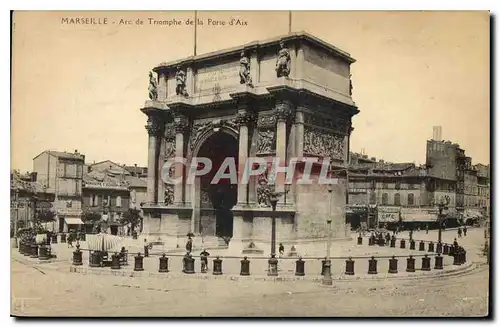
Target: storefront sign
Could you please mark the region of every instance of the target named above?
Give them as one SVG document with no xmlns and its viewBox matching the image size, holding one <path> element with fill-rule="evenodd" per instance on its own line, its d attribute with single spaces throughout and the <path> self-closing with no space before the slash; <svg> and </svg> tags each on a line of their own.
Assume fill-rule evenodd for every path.
<svg viewBox="0 0 500 327">
<path fill-rule="evenodd" d="M 82 214 L 82 210 L 80 209 L 66 208 L 62 208 L 57 211 L 58 215 L 65 216 L 81 216 Z"/>
<path fill-rule="evenodd" d="M 379 223 L 388 222 L 395 222 L 399 221 L 400 211 L 400 207 L 378 207 L 378 221 Z"/>
</svg>

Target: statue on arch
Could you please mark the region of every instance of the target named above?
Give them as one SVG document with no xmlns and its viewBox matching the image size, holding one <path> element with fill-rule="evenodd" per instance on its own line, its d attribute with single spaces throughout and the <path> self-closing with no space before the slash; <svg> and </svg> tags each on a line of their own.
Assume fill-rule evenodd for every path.
<svg viewBox="0 0 500 327">
<path fill-rule="evenodd" d="M 278 52 L 278 57 L 276 63 L 276 68 L 275 68 L 277 75 L 278 79 L 280 77 L 284 77 L 288 78 L 290 71 L 291 58 L 289 49 L 287 48 L 286 47 L 283 41 L 280 41 L 280 49 Z"/>
<path fill-rule="evenodd" d="M 240 84 L 245 84 L 249 86 L 252 86 L 252 79 L 250 75 L 250 61 L 245 52 L 246 51 L 242 51 L 241 53 L 240 66 L 239 77 L 240 75 Z"/>
<path fill-rule="evenodd" d="M 149 72 L 149 88 L 148 86 L 149 96 L 150 100 L 155 101 L 157 101 L 158 95 L 157 89 L 158 87 L 157 81 L 152 72 Z"/>
<path fill-rule="evenodd" d="M 177 95 L 181 95 L 187 97 L 188 95 L 187 91 L 186 90 L 186 78 L 187 80 L 186 73 L 181 68 L 180 66 L 177 66 L 177 71 L 175 75 L 176 83 L 176 93 Z"/>
</svg>

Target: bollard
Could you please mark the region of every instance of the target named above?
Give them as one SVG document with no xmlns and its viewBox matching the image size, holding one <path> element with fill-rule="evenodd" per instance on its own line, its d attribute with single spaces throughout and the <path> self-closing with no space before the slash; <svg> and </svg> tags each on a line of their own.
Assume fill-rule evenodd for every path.
<svg viewBox="0 0 500 327">
<path fill-rule="evenodd" d="M 390 246 L 391 248 L 395 248 L 396 244 L 396 238 L 394 237 L 392 237 L 390 241 Z"/>
<path fill-rule="evenodd" d="M 459 256 L 456 252 L 453 256 L 453 265 L 460 265 L 460 263 L 461 265 Z"/>
<path fill-rule="evenodd" d="M 111 256 L 112 261 L 111 264 L 111 269 L 120 269 L 120 258 L 118 254 L 116 253 Z"/>
<path fill-rule="evenodd" d="M 144 257 L 149 257 L 149 248 L 146 244 L 144 247 Z"/>
<path fill-rule="evenodd" d="M 422 259 L 422 266 L 421 270 L 424 271 L 429 271 L 431 270 L 430 265 L 431 258 L 426 254 L 425 255 Z"/>
<path fill-rule="evenodd" d="M 451 245 L 450 244 L 449 249 L 448 255 L 450 256 L 454 256 L 455 252 L 456 251 L 455 246 Z"/>
<path fill-rule="evenodd" d="M 195 266 L 195 260 L 193 257 L 189 256 L 183 258 L 183 272 L 186 274 L 194 274 L 195 272 L 194 268 Z"/>
<path fill-rule="evenodd" d="M 143 261 L 144 257 L 140 255 L 142 254 L 139 252 L 134 258 L 134 271 L 142 271 L 144 270 L 143 265 Z"/>
<path fill-rule="evenodd" d="M 361 235 L 359 235 L 357 239 L 357 245 L 362 245 L 363 241 L 363 239 Z"/>
<path fill-rule="evenodd" d="M 401 249 L 405 249 L 406 243 L 407 242 L 403 239 L 401 239 L 400 243 L 400 247 Z"/>
<path fill-rule="evenodd" d="M 443 255 L 449 255 L 449 246 L 448 244 L 444 244 L 443 249 Z"/>
<path fill-rule="evenodd" d="M 415 250 L 415 242 L 412 238 L 410 241 L 410 248 L 408 249 L 412 250 Z"/>
<path fill-rule="evenodd" d="M 48 250 L 48 246 L 44 245 L 40 245 L 39 250 L 39 254 L 38 259 L 41 260 L 47 260 L 49 259 Z"/>
<path fill-rule="evenodd" d="M 434 252 L 434 243 L 431 241 L 428 245 L 428 252 Z"/>
<path fill-rule="evenodd" d="M 213 260 L 213 275 L 221 275 L 223 274 L 222 269 L 222 260 L 217 255 L 216 259 Z"/>
<path fill-rule="evenodd" d="M 168 256 L 167 258 L 164 252 L 163 254 L 159 259 L 159 273 L 167 273 L 169 272 L 168 267 Z"/>
<path fill-rule="evenodd" d="M 371 235 L 369 238 L 369 244 L 367 245 L 372 246 L 375 244 L 375 239 L 374 235 Z"/>
<path fill-rule="evenodd" d="M 91 252 L 89 258 L 89 266 L 92 267 L 100 267 L 100 256 L 98 252 L 94 251 L 95 252 Z"/>
<path fill-rule="evenodd" d="M 381 246 L 385 246 L 385 240 L 381 234 L 378 235 L 380 235 L 378 239 L 378 245 Z"/>
<path fill-rule="evenodd" d="M 442 270 L 443 268 L 443 257 L 438 253 L 436 257 L 435 258 L 435 264 L 434 269 Z"/>
<path fill-rule="evenodd" d="M 406 272 L 415 272 L 415 260 L 411 254 L 408 259 L 407 257 L 407 265 Z"/>
<path fill-rule="evenodd" d="M 62 233 L 64 234 L 61 234 L 61 241 L 59 242 L 63 243 L 66 243 L 66 234 Z"/>
<path fill-rule="evenodd" d="M 419 251 L 425 251 L 425 245 L 424 241 L 421 240 L 419 244 Z"/>
<path fill-rule="evenodd" d="M 325 270 L 327 268 L 325 268 L 327 261 L 325 257 L 323 261 L 322 259 L 322 264 L 321 275 L 324 276 Z"/>
<path fill-rule="evenodd" d="M 436 252 L 440 254 L 443 253 L 443 246 L 441 242 L 438 242 L 436 246 Z"/>
<path fill-rule="evenodd" d="M 389 268 L 388 273 L 398 273 L 398 267 L 397 269 L 398 259 L 394 258 L 396 257 L 394 256 L 390 259 L 389 260 Z"/>
<path fill-rule="evenodd" d="M 275 254 L 271 254 L 271 258 L 268 261 L 268 276 L 278 276 L 278 261 L 275 257 Z"/>
<path fill-rule="evenodd" d="M 25 243 L 23 255 L 26 256 L 30 256 L 31 254 L 31 244 L 29 243 Z"/>
<path fill-rule="evenodd" d="M 239 261 L 241 262 L 241 266 L 240 275 L 243 276 L 249 276 L 250 274 L 250 262 L 247 258 L 246 255 L 243 260 Z"/>
<path fill-rule="evenodd" d="M 73 253 L 73 265 L 78 266 L 83 264 L 82 261 L 82 253 L 79 248 L 81 246 L 78 244 L 76 245 L 76 249 Z"/>
<path fill-rule="evenodd" d="M 377 260 L 376 260 L 373 255 L 369 261 L 368 275 L 369 274 L 377 274 Z"/>
<path fill-rule="evenodd" d="M 304 265 L 305 267 L 305 262 L 303 261 L 301 257 L 299 257 L 299 258 L 296 262 L 296 267 L 295 276 L 305 276 L 305 270 Z M 358 239 L 358 245 L 359 243 L 359 237 Z"/>
<path fill-rule="evenodd" d="M 345 274 L 348 275 L 354 275 L 354 265 L 355 261 L 352 260 L 352 257 L 349 257 L 347 261 L 346 259 L 346 269 Z"/>
<path fill-rule="evenodd" d="M 34 244 L 31 247 L 31 253 L 30 258 L 38 258 L 38 245 Z"/>
<path fill-rule="evenodd" d="M 51 242 L 52 244 L 56 244 L 58 243 L 57 238 L 57 234 L 53 234 L 51 238 Z"/>
</svg>

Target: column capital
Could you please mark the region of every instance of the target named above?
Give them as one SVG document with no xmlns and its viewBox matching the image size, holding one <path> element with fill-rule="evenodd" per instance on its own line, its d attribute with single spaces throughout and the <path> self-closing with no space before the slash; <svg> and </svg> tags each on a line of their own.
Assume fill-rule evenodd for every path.
<svg viewBox="0 0 500 327">
<path fill-rule="evenodd" d="M 145 126 L 149 136 L 155 136 L 157 137 L 162 135 L 164 130 L 164 123 L 162 119 L 159 116 L 155 115 L 149 115 L 148 118 L 147 123 Z"/>
<path fill-rule="evenodd" d="M 239 111 L 237 115 L 235 121 L 235 122 L 239 127 L 242 126 L 247 126 L 256 119 L 253 118 L 255 118 L 253 114 L 247 111 Z"/>
<path fill-rule="evenodd" d="M 293 113 L 293 104 L 291 101 L 283 99 L 277 99 L 276 101 L 275 110 L 277 118 L 277 121 L 286 121 L 290 118 Z"/>
<path fill-rule="evenodd" d="M 189 126 L 189 122 L 186 116 L 176 113 L 174 116 L 174 128 L 176 133 L 183 133 L 187 130 Z"/>
</svg>

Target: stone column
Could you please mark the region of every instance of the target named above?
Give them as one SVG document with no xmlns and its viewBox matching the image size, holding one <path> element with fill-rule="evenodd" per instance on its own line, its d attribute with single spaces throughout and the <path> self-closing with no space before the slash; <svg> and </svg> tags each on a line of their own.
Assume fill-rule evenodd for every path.
<svg viewBox="0 0 500 327">
<path fill-rule="evenodd" d="M 295 114 L 295 153 L 297 157 L 298 161 L 303 159 L 304 137 L 304 115 L 302 107 L 298 107 Z"/>
<path fill-rule="evenodd" d="M 162 174 L 162 170 L 165 160 L 165 153 L 166 141 L 163 133 L 157 140 L 158 144 L 157 143 L 158 152 L 157 159 L 158 157 L 157 172 L 157 190 L 158 188 L 157 197 L 157 202 L 163 204 L 164 204 L 165 200 L 165 184 L 163 180 Z"/>
<path fill-rule="evenodd" d="M 287 147 L 286 141 L 287 137 L 287 122 L 292 106 L 290 102 L 285 100 L 277 100 L 276 105 L 277 124 L 276 127 L 276 155 L 279 159 L 280 167 L 284 167 L 286 165 L 287 157 L 286 153 Z M 281 193 L 285 191 L 285 173 L 279 173 L 276 180 L 275 191 Z M 285 196 L 280 197 L 279 203 L 283 203 Z"/>
<path fill-rule="evenodd" d="M 184 134 L 188 126 L 187 118 L 181 115 L 177 115 L 174 119 L 175 131 L 175 157 L 180 158 L 184 158 L 185 151 L 184 146 Z M 175 179 L 183 178 L 182 182 L 175 185 L 174 188 L 174 204 L 178 205 L 182 205 L 184 202 L 184 187 L 185 183 L 184 176 L 184 165 L 179 163 L 175 165 Z"/>
<path fill-rule="evenodd" d="M 248 126 L 251 120 L 250 114 L 246 110 L 241 110 L 238 114 L 236 121 L 239 126 L 239 141 L 238 164 L 238 205 L 247 205 L 248 201 L 248 183 L 245 184 L 241 183 L 241 179 L 243 176 L 246 162 L 248 157 L 249 147 L 249 130 Z"/>
<path fill-rule="evenodd" d="M 163 128 L 160 121 L 158 117 L 151 114 L 148 117 L 147 125 L 145 126 L 148 132 L 149 139 L 148 143 L 148 165 L 147 188 L 147 202 L 151 204 L 157 202 L 157 145 L 158 139 L 161 135 L 163 131 Z"/>
</svg>

